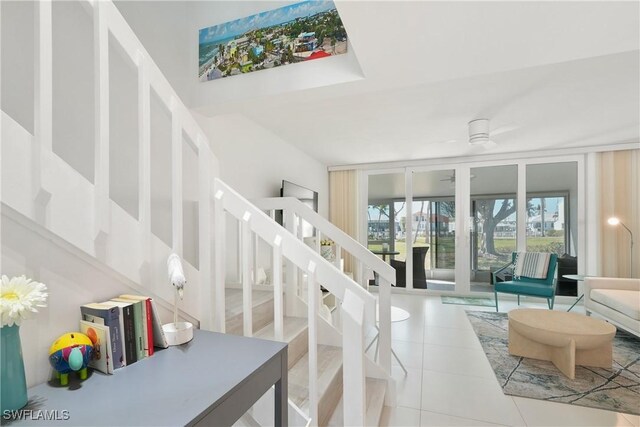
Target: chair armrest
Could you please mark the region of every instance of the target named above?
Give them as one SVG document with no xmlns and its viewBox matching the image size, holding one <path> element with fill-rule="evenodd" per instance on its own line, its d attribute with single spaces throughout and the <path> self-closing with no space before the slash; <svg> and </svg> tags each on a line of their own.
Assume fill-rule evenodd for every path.
<svg viewBox="0 0 640 427">
<path fill-rule="evenodd" d="M 514 264 L 510 263 L 491 273 L 494 285 L 497 283 L 497 274 L 513 266 L 513 265 Z"/>
<path fill-rule="evenodd" d="M 390 259 L 390 265 L 395 268 L 396 268 L 396 266 L 403 268 L 406 268 L 406 262 L 404 261 L 396 260 L 392 259 L 391 261 Z"/>
</svg>

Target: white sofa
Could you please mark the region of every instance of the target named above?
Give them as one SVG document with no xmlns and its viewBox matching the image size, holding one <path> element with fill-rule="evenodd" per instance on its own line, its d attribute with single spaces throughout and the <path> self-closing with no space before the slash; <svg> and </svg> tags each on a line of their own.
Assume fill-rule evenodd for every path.
<svg viewBox="0 0 640 427">
<path fill-rule="evenodd" d="M 587 277 L 584 282 L 584 286 L 585 309 L 588 315 L 594 314 L 627 331 L 635 335 L 640 337 L 640 279 L 593 277 Z"/>
</svg>

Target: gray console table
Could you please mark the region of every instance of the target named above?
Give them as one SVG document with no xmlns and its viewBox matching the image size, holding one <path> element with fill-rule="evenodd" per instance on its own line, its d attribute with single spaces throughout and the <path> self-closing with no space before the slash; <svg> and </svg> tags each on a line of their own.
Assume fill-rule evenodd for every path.
<svg viewBox="0 0 640 427">
<path fill-rule="evenodd" d="M 192 341 L 184 345 L 156 351 L 153 356 L 118 370 L 111 376 L 94 371 L 86 381 L 79 381 L 74 374 L 70 374 L 70 386 L 61 387 L 53 381 L 28 389 L 29 402 L 22 412 L 22 418 L 11 421 L 3 420 L 3 425 L 126 426 L 230 426 L 240 418 L 271 386 L 275 385 L 275 426 L 287 426 L 287 344 L 277 342 L 196 330 Z M 35 419 L 43 414 L 58 414 L 58 420 Z"/>
</svg>

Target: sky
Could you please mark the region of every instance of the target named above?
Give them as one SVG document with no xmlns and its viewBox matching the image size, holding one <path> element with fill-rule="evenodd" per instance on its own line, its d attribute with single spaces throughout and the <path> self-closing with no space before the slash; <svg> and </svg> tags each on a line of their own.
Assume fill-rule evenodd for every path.
<svg viewBox="0 0 640 427">
<path fill-rule="evenodd" d="M 237 36 L 254 29 L 268 27 L 292 20 L 296 18 L 310 16 L 319 13 L 335 9 L 334 1 L 328 0 L 316 1 L 312 0 L 293 4 L 232 21 L 205 28 L 199 31 L 199 42 L 200 44 L 213 42 Z"/>
</svg>

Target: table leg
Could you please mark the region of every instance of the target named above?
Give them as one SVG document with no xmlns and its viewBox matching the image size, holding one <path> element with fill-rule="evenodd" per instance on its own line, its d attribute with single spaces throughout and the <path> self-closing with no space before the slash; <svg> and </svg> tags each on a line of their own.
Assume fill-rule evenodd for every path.
<svg viewBox="0 0 640 427">
<path fill-rule="evenodd" d="M 378 333 L 367 347 L 366 346 L 365 353 L 366 353 L 377 340 L 379 335 L 379 333 Z"/>
<path fill-rule="evenodd" d="M 408 373 L 408 372 L 398 357 L 392 347 L 391 350 L 392 354 L 398 362 L 405 373 L 406 376 Z"/>
<path fill-rule="evenodd" d="M 274 426 L 288 426 L 288 366 L 287 353 L 286 349 L 281 354 L 281 373 L 280 380 L 275 383 L 274 392 L 274 400 L 275 404 L 274 413 Z"/>
<path fill-rule="evenodd" d="M 574 307 L 584 296 L 584 294 L 582 294 L 573 304 L 567 311 L 567 312 L 571 311 Z"/>
</svg>

